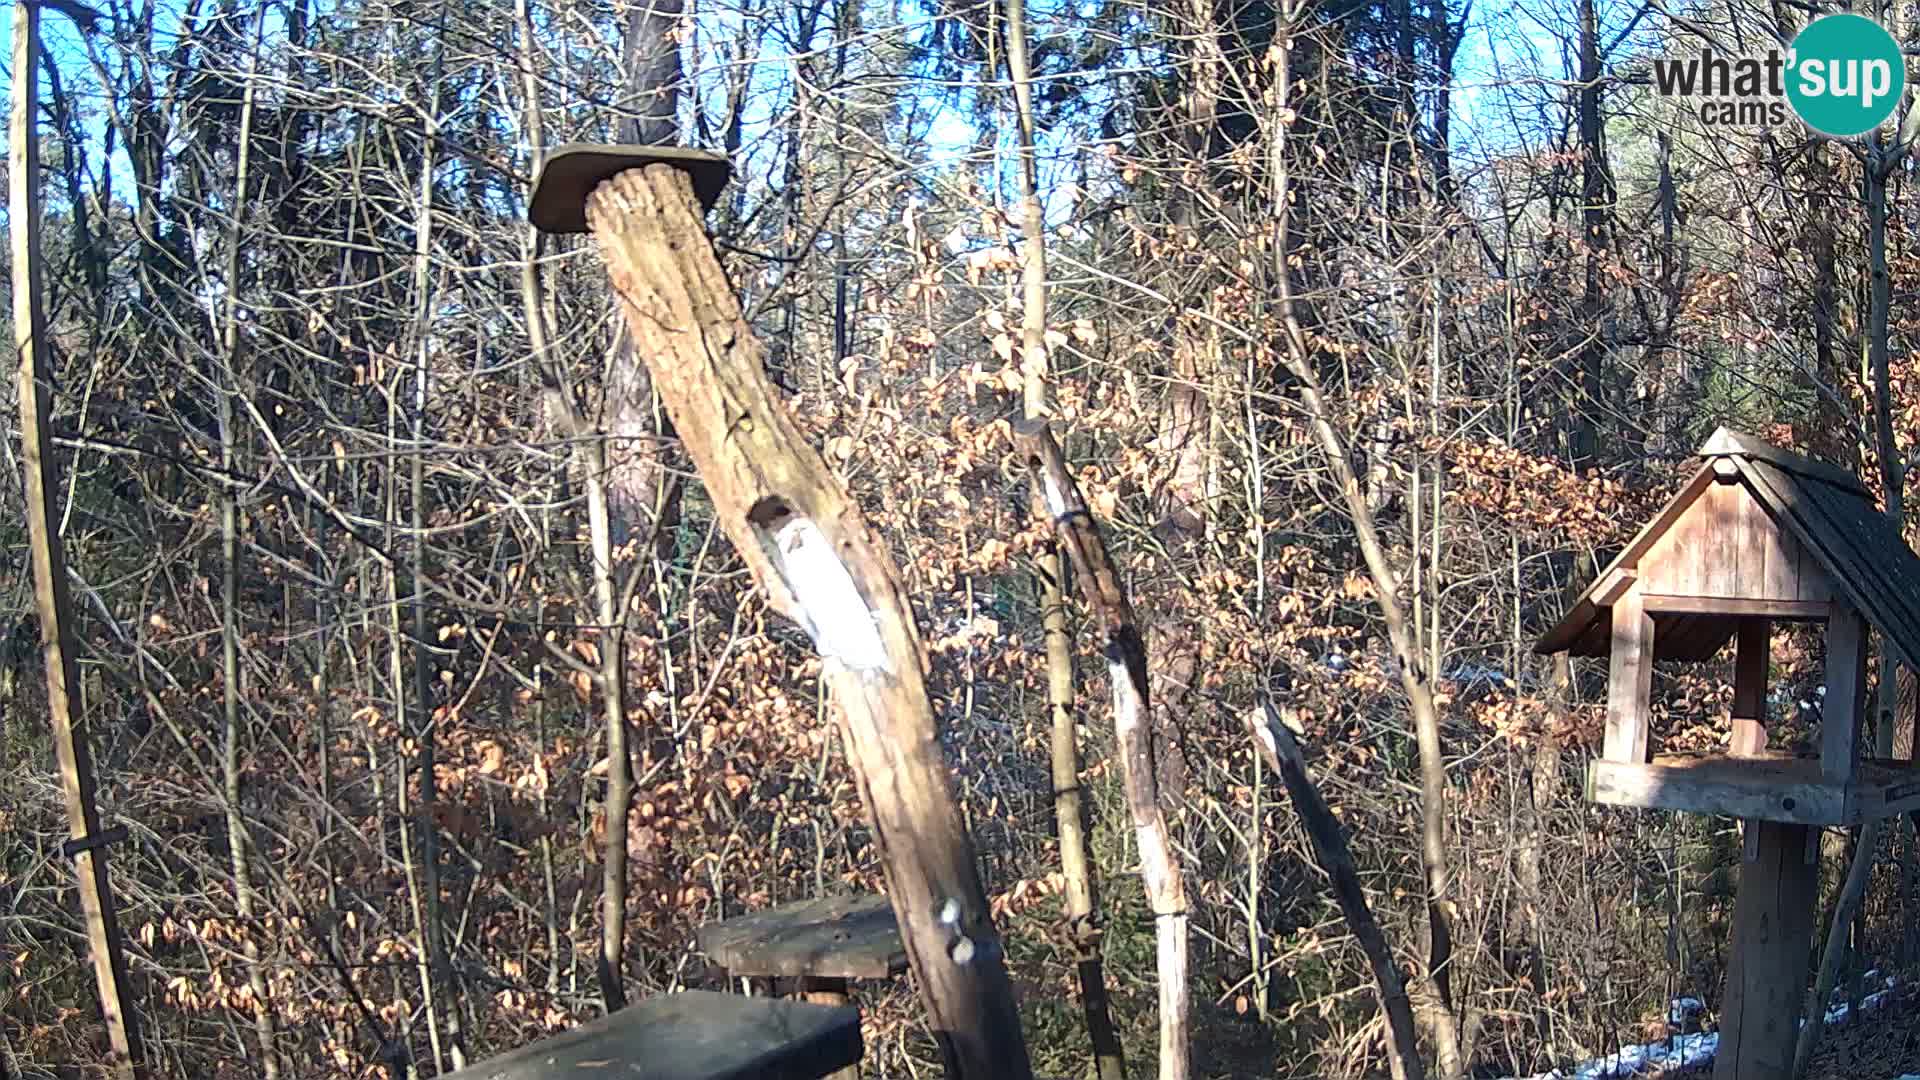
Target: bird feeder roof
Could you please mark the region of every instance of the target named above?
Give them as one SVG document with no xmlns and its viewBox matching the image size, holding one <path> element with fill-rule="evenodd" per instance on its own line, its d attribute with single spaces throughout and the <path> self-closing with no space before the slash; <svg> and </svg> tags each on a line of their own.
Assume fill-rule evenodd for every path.
<svg viewBox="0 0 1920 1080">
<path fill-rule="evenodd" d="M 1612 648 L 1611 603 L 1625 587 L 1655 579 L 1668 569 L 1661 563 L 1721 564 L 1707 585 L 1686 590 L 1703 593 L 1695 611 L 1677 611 L 1657 619 L 1655 658 L 1699 661 L 1713 657 L 1735 631 L 1744 600 L 1752 600 L 1751 613 L 1822 620 L 1831 601 L 1846 601 L 1883 635 L 1883 640 L 1906 665 L 1920 667 L 1920 561 L 1854 474 L 1722 427 L 1700 448 L 1701 468 L 1574 602 L 1563 618 L 1536 643 L 1535 652 L 1604 658 Z M 1754 584 L 1762 578 L 1786 582 L 1785 589 Z M 1761 554 L 1774 564 L 1760 571 Z M 1749 566 L 1736 566 L 1744 551 Z"/>
</svg>

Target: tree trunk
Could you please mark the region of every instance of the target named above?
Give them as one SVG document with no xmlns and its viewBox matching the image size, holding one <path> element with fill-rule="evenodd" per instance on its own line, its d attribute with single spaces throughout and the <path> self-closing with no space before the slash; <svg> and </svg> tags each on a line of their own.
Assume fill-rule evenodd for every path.
<svg viewBox="0 0 1920 1080">
<path fill-rule="evenodd" d="M 1086 849 L 1086 808 L 1082 799 L 1071 638 L 1069 633 L 1063 558 L 1054 543 L 1039 558 L 1047 668 L 1055 817 L 1065 887 L 1066 929 L 1078 978 L 1083 1014 L 1094 1056 L 1096 1080 L 1121 1080 L 1124 1076 L 1124 1053 L 1110 1013 L 1100 948 L 1101 929 L 1092 864 Z M 1046 380 L 1051 370 L 1046 342 L 1047 305 L 1044 215 L 1038 192 L 1031 79 L 1026 33 L 1024 0 L 1006 0 L 1007 60 L 1017 105 L 1024 250 L 1021 366 L 1024 377 L 1024 412 L 1029 420 L 1048 415 Z"/>
<path fill-rule="evenodd" d="M 1429 1024 L 1436 1043 L 1438 1072 L 1449 1080 L 1464 1076 L 1466 1064 L 1460 1051 L 1458 1022 L 1450 984 L 1453 915 L 1445 837 L 1446 775 L 1436 707 L 1425 658 L 1398 598 L 1398 577 L 1389 563 L 1363 488 L 1325 402 L 1309 341 L 1295 310 L 1291 270 L 1287 261 L 1292 244 L 1289 230 L 1292 196 L 1287 127 L 1291 50 L 1284 30 L 1275 44 L 1276 96 L 1272 145 L 1272 260 L 1283 329 L 1283 361 L 1299 383 L 1299 392 L 1313 436 L 1328 463 L 1350 519 L 1388 635 L 1391 652 L 1412 714 L 1421 769 L 1422 859 L 1426 877 L 1429 948 L 1426 969 L 1435 993 Z"/>
<path fill-rule="evenodd" d="M 762 347 L 747 324 L 704 231 L 689 175 L 669 164 L 631 168 L 599 186 L 588 199 L 587 220 L 600 245 L 638 351 L 714 503 L 716 518 L 776 610 L 806 627 L 824 661 L 825 678 L 843 709 L 842 729 L 883 859 L 889 892 L 933 1028 L 953 1075 L 1030 1080 L 1031 1070 L 998 940 L 936 732 L 924 681 L 924 653 L 896 570 L 879 538 L 801 432 L 764 372 Z"/>
<path fill-rule="evenodd" d="M 1578 121 L 1582 167 L 1581 248 L 1585 251 L 1580 330 L 1587 338 L 1580 351 L 1576 396 L 1570 415 L 1569 459 L 1576 469 L 1584 469 L 1594 462 L 1598 449 L 1596 416 L 1602 410 L 1606 353 L 1602 324 L 1601 269 L 1604 256 L 1604 209 L 1608 187 L 1601 143 L 1600 86 L 1601 77 L 1596 6 L 1597 0 L 1580 0 Z"/>
<path fill-rule="evenodd" d="M 635 356 L 632 336 L 617 332 L 607 374 L 604 428 L 608 443 L 605 482 L 612 546 L 623 546 L 650 526 L 656 540 L 669 531 L 664 528 L 678 513 L 662 484 L 661 438 L 665 433 L 656 419 L 649 367 Z M 685 0 L 634 0 L 624 35 L 625 100 L 616 126 L 620 143 L 666 145 L 678 139 L 678 105 L 684 79 L 679 40 Z"/>
<path fill-rule="evenodd" d="M 142 1080 L 139 1017 L 132 1007 L 127 968 L 108 871 L 108 857 L 95 800 L 95 782 L 85 722 L 75 706 L 79 682 L 64 552 L 59 532 L 58 491 L 52 427 L 53 374 L 42 307 L 41 219 L 38 185 L 41 171 L 37 127 L 37 74 L 41 61 L 38 31 L 39 4 L 17 4 L 13 14 L 12 85 L 8 181 L 14 342 L 17 360 L 16 389 L 22 450 L 28 539 L 51 725 L 71 839 L 86 845 L 73 855 L 96 985 L 112 1051 L 114 1075 L 125 1080 Z"/>
<path fill-rule="evenodd" d="M 1160 789 L 1150 728 L 1146 649 L 1130 605 L 1094 520 L 1045 421 L 1023 420 L 1014 425 L 1015 445 L 1026 460 L 1036 488 L 1042 492 L 1058 541 L 1068 550 L 1078 578 L 1086 584 L 1090 608 L 1101 626 L 1109 672 L 1122 780 L 1136 833 L 1144 888 L 1155 917 L 1160 1011 L 1160 1080 L 1181 1080 L 1189 1073 L 1189 998 L 1187 948 L 1188 909 L 1181 866 L 1160 805 Z"/>
<path fill-rule="evenodd" d="M 1309 775 L 1301 748 L 1270 702 L 1262 702 L 1262 721 L 1248 715 L 1256 746 L 1283 780 L 1307 831 L 1319 866 L 1327 873 L 1343 915 L 1366 956 L 1374 976 L 1382 1010 L 1386 1015 L 1389 1062 L 1394 1080 L 1424 1080 L 1424 1067 L 1418 1052 L 1411 1007 L 1391 949 L 1368 904 L 1344 834 Z"/>
<path fill-rule="evenodd" d="M 222 602 L 223 798 L 236 919 L 246 928 L 241 948 L 246 973 L 252 1018 L 265 1080 L 276 1080 L 280 1074 L 268 986 L 261 969 L 259 945 L 254 927 L 255 901 L 249 858 L 249 828 L 243 811 L 241 667 L 239 656 L 240 621 L 239 600 L 240 557 L 238 491 L 232 483 L 222 483 L 220 501 L 220 530 L 222 557 Z M 243 374 L 239 321 L 242 243 L 249 195 L 251 152 L 260 30 L 264 25 L 256 21 L 256 37 L 248 55 L 238 128 L 232 216 L 224 269 L 226 296 L 222 334 L 222 351 L 226 368 L 218 407 L 221 467 L 229 477 L 239 475 L 239 439 L 234 402 L 237 395 L 252 394 L 251 378 Z"/>
</svg>

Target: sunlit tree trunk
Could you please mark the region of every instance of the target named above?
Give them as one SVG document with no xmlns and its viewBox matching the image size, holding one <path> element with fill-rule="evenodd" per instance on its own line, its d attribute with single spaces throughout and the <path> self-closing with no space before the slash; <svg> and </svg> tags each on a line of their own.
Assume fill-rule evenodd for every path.
<svg viewBox="0 0 1920 1080">
<path fill-rule="evenodd" d="M 1121 1044 L 1110 1014 L 1100 947 L 1100 916 L 1086 840 L 1086 807 L 1082 798 L 1075 700 L 1075 685 L 1062 556 L 1057 542 L 1048 545 L 1039 556 L 1050 718 L 1051 764 L 1057 836 L 1060 848 L 1069 936 L 1098 1080 L 1118 1080 L 1125 1075 Z M 1007 60 L 1017 105 L 1023 242 L 1021 352 L 1024 413 L 1030 420 L 1048 416 L 1047 273 L 1044 211 L 1039 194 L 1037 153 L 1024 0 L 1006 0 Z M 1048 510 L 1038 489 L 1032 493 L 1035 515 L 1044 519 Z"/>
</svg>

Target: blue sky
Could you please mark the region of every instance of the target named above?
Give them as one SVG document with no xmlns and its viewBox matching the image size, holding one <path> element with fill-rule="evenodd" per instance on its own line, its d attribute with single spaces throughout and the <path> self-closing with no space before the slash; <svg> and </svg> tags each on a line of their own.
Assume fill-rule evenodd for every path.
<svg viewBox="0 0 1920 1080">
<path fill-rule="evenodd" d="M 1478 0 L 1457 60 L 1453 95 L 1454 137 L 1463 158 L 1501 152 L 1525 140 L 1510 125 L 1507 111 L 1516 94 L 1537 106 L 1564 100 L 1568 90 L 1552 81 L 1564 78 L 1562 38 L 1569 36 L 1573 0 L 1541 0 L 1513 6 Z M 964 87 L 942 105 L 932 119 L 923 153 L 936 167 L 975 145 L 972 91 Z M 41 18 L 44 43 L 71 88 L 91 81 L 76 29 L 65 17 L 46 11 Z M 1637 5 L 1603 2 L 1604 38 L 1617 34 Z M 749 149 L 752 171 L 767 177 L 779 163 Z M 783 77 L 791 61 L 771 56 L 764 70 L 767 78 Z M 1011 161 L 1013 135 L 1010 122 L 997 135 L 1004 161 Z M 1636 44 L 1649 40 L 1658 17 L 1648 17 L 1636 33 Z M 1036 19 L 1036 34 L 1050 33 L 1045 19 Z M 1064 150 L 1063 135 L 1055 135 L 1054 155 Z M 4 16 L 10 36 L 13 7 L 9 6 Z M 100 121 L 96 118 L 89 126 L 97 139 Z M 906 25 L 923 24 L 931 17 L 922 16 Z M 756 126 L 764 133 L 766 120 L 763 114 Z M 1043 185 L 1053 187 L 1052 177 L 1043 177 Z"/>
</svg>

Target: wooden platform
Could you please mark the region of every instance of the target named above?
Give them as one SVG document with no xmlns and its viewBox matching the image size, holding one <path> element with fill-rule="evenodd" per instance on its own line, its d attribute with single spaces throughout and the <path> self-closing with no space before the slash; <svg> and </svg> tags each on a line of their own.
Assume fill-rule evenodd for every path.
<svg viewBox="0 0 1920 1080">
<path fill-rule="evenodd" d="M 788 904 L 703 926 L 697 932 L 697 942 L 710 959 L 733 975 L 751 977 L 808 977 L 832 979 L 884 979 L 906 972 L 907 958 L 891 903 L 883 896 L 821 898 Z"/>
<path fill-rule="evenodd" d="M 446 1080 L 700 1080 L 815 1080 L 859 1061 L 863 1048 L 857 1009 L 694 991 L 656 997 L 572 1030 L 447 1075 Z"/>
<path fill-rule="evenodd" d="M 1661 755 L 1648 765 L 1596 760 L 1587 769 L 1586 796 L 1589 801 L 1606 805 L 1692 812 L 1809 825 L 1851 825 L 1920 809 L 1920 765 L 1872 758 L 1857 764 L 1852 782 L 1839 783 L 1823 779 L 1818 758 L 1778 755 L 1739 759 L 1723 755 Z"/>
</svg>

